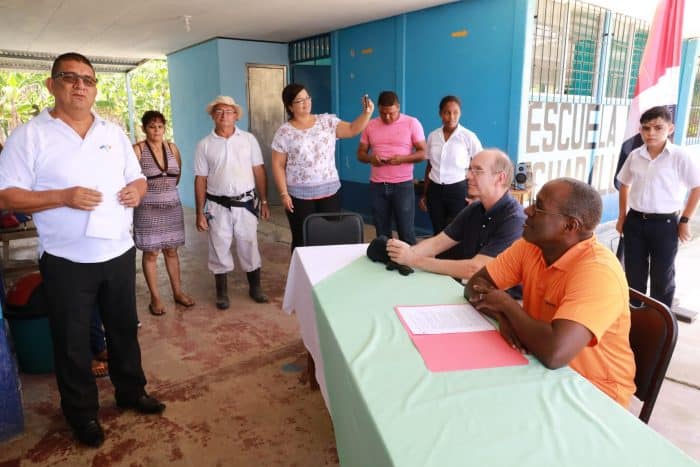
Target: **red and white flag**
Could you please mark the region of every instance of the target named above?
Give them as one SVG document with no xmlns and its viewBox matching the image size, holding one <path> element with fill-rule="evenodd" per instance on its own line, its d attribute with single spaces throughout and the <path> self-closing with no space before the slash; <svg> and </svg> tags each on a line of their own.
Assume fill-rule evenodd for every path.
<svg viewBox="0 0 700 467">
<path fill-rule="evenodd" d="M 621 150 L 616 173 L 620 170 L 630 152 L 643 144 L 639 131 L 639 120 L 643 112 L 655 106 L 667 106 L 675 120 L 676 108 L 679 90 L 684 4 L 685 0 L 661 0 L 658 4 L 640 65 L 638 80 L 635 87 L 634 97 L 630 106 L 623 144 Z M 616 179 L 614 184 L 619 187 Z"/>
</svg>

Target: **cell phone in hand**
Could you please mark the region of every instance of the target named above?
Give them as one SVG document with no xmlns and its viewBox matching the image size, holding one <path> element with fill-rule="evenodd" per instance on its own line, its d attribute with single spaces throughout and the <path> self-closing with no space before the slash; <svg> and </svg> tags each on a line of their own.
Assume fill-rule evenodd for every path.
<svg viewBox="0 0 700 467">
<path fill-rule="evenodd" d="M 368 94 L 364 94 L 362 98 L 363 109 L 367 109 L 369 105 L 369 98 Z"/>
</svg>

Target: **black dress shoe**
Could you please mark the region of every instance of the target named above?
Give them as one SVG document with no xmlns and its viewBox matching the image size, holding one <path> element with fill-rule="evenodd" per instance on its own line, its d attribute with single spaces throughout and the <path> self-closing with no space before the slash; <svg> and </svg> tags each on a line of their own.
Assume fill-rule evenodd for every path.
<svg viewBox="0 0 700 467">
<path fill-rule="evenodd" d="M 131 409 L 144 414 L 161 414 L 167 406 L 154 398 L 145 394 L 134 400 L 121 400 L 117 399 L 117 407 L 124 409 Z"/>
<path fill-rule="evenodd" d="M 105 439 L 103 430 L 99 423 L 96 419 L 91 419 L 84 422 L 73 424 L 71 424 L 72 429 L 77 440 L 83 444 L 92 447 L 98 447 L 102 445 Z"/>
</svg>

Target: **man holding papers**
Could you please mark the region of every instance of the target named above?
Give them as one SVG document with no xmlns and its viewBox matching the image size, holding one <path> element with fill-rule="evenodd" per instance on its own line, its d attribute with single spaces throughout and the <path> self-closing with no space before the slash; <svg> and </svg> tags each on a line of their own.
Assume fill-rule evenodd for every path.
<svg viewBox="0 0 700 467">
<path fill-rule="evenodd" d="M 387 244 L 387 251 L 391 259 L 399 264 L 461 279 L 468 279 L 476 272 L 520 237 L 525 218 L 522 207 L 510 194 L 509 190 L 513 177 L 513 164 L 504 152 L 494 149 L 487 149 L 476 154 L 472 159 L 467 174 L 469 196 L 478 199 L 463 209 L 451 223 L 442 232 L 413 246 L 396 239 L 390 239 Z M 461 259 L 443 259 L 436 256 L 452 248 L 457 245 L 461 248 Z"/>
<path fill-rule="evenodd" d="M 95 72 L 89 60 L 80 54 L 68 53 L 56 58 L 46 85 L 55 100 L 55 108 L 46 110 L 13 132 L 0 159 L 0 204 L 20 211 L 33 213 L 40 240 L 40 268 L 49 304 L 49 318 L 53 341 L 55 369 L 63 413 L 79 441 L 97 448 L 104 440 L 104 434 L 97 419 L 98 393 L 91 367 L 90 334 L 91 316 L 96 305 L 100 310 L 108 344 L 110 377 L 115 387 L 115 397 L 119 407 L 145 413 L 161 413 L 166 406 L 147 395 L 138 339 L 135 291 L 135 251 L 130 232 L 132 208 L 138 205 L 146 190 L 146 182 L 128 138 L 120 128 L 94 114 L 91 109 L 97 95 Z"/>
<path fill-rule="evenodd" d="M 473 276 L 465 288 L 465 296 L 480 311 L 498 320 L 501 334 L 515 348 L 532 353 L 547 367 L 554 369 L 567 364 L 620 404 L 627 406 L 635 389 L 634 380 L 635 368 L 634 357 L 629 344 L 630 320 L 628 286 L 620 264 L 612 253 L 597 241 L 593 233 L 601 218 L 602 204 L 599 194 L 589 185 L 575 179 L 561 178 L 546 183 L 539 192 L 535 202 L 525 210 L 527 217 L 523 230 L 523 237 Z M 519 283 L 523 284 L 523 306 L 501 290 Z"/>
</svg>

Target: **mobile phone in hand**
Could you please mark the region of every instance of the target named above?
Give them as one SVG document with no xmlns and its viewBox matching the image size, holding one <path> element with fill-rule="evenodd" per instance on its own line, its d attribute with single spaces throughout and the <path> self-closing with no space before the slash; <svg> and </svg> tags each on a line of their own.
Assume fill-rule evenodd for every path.
<svg viewBox="0 0 700 467">
<path fill-rule="evenodd" d="M 363 109 L 367 109 L 369 105 L 369 98 L 368 94 L 364 94 L 362 98 Z"/>
</svg>

